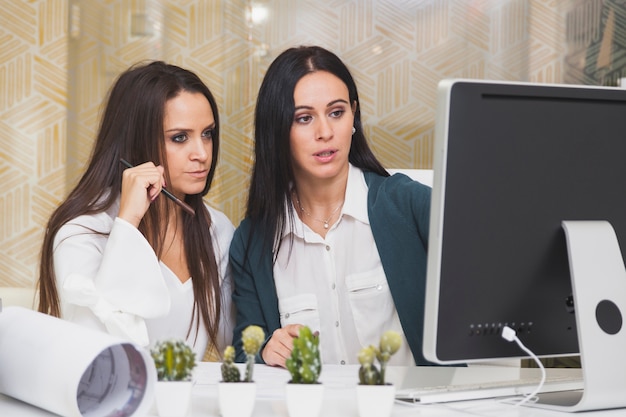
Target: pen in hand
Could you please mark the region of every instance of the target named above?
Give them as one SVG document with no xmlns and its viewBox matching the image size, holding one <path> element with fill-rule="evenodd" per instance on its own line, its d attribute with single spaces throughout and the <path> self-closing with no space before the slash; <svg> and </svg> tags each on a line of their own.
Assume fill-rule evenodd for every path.
<svg viewBox="0 0 626 417">
<path fill-rule="evenodd" d="M 169 198 L 187 212 L 192 215 L 195 215 L 195 210 L 185 202 L 181 200 L 171 193 L 163 186 L 160 191 Z M 122 163 L 125 167 L 130 168 L 134 166 L 124 159 L 120 157 L 120 163 Z"/>
</svg>

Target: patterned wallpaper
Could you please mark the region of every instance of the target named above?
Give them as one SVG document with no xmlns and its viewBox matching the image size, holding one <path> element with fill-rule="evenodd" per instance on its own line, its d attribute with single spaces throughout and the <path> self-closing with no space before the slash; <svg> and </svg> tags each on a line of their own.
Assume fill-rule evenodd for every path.
<svg viewBox="0 0 626 417">
<path fill-rule="evenodd" d="M 222 150 L 216 183 L 208 199 L 238 224 L 243 213 L 252 154 L 251 130 L 256 92 L 266 67 L 281 50 L 297 44 L 318 44 L 336 51 L 351 68 L 359 86 L 366 132 L 376 153 L 387 167 L 429 168 L 431 163 L 436 85 L 441 78 L 458 77 L 547 82 L 614 84 L 625 74 L 626 16 L 622 2 L 603 0 L 262 0 L 0 0 L 0 275 L 0 285 L 31 287 L 36 279 L 40 242 L 47 217 L 78 177 L 91 149 L 103 97 L 117 73 L 141 59 L 164 59 L 199 73 L 217 97 L 222 121 Z"/>
</svg>

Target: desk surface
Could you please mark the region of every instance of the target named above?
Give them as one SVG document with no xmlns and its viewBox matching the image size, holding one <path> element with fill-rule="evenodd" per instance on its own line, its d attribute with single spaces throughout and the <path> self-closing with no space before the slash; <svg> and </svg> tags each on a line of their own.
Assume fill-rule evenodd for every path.
<svg viewBox="0 0 626 417">
<path fill-rule="evenodd" d="M 419 416 L 428 417 L 482 416 L 499 417 L 533 417 L 564 416 L 568 415 L 561 412 L 525 407 L 520 407 L 504 404 L 495 399 L 466 401 L 443 404 L 418 405 L 399 403 L 395 403 L 391 417 Z M 332 366 L 328 365 L 323 368 L 321 380 L 325 387 L 324 401 L 319 417 L 358 417 L 355 389 L 357 381 L 356 366 Z M 288 417 L 284 396 L 284 386 L 290 375 L 283 369 L 257 365 L 255 369 L 255 380 L 257 384 L 257 399 L 252 417 Z M 196 371 L 192 410 L 192 417 L 219 417 L 219 411 L 217 395 L 217 383 L 221 379 L 218 363 L 199 363 Z M 49 417 L 53 414 L 0 394 L 0 416 L 23 417 Z M 585 412 L 585 417 L 596 416 L 612 417 L 625 415 L 626 409 Z M 390 370 L 390 379 L 402 373 L 401 367 Z M 479 372 L 490 373 L 490 368 L 485 366 Z M 149 417 L 157 417 L 156 413 L 152 412 Z M 562 372 L 548 369 L 549 372 Z"/>
</svg>

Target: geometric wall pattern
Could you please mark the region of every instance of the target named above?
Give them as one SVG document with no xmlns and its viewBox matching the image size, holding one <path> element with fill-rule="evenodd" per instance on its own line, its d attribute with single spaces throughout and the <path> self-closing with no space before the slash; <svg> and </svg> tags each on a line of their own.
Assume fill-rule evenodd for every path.
<svg viewBox="0 0 626 417">
<path fill-rule="evenodd" d="M 210 86 L 219 104 L 222 127 L 222 146 L 216 181 L 207 199 L 238 224 L 245 208 L 247 184 L 252 157 L 252 125 L 256 92 L 269 62 L 286 47 L 303 44 L 319 44 L 336 52 L 348 65 L 357 81 L 366 133 L 375 152 L 386 167 L 427 168 L 431 166 L 437 82 L 443 78 L 455 77 L 559 83 L 614 84 L 626 73 L 626 10 L 619 0 L 419 0 L 231 0 L 0 0 L 0 243 L 0 285 L 32 286 L 36 280 L 40 243 L 48 215 L 78 178 L 92 146 L 103 99 L 118 73 L 139 60 L 161 59 L 192 69 Z"/>
</svg>

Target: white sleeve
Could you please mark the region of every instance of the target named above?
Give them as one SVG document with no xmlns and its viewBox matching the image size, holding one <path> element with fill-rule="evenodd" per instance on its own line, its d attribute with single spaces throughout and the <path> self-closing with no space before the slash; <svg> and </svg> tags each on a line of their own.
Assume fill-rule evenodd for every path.
<svg viewBox="0 0 626 417">
<path fill-rule="evenodd" d="M 149 345 L 148 334 L 144 319 L 157 317 L 167 314 L 170 308 L 170 297 L 163 278 L 159 262 L 152 248 L 141 233 L 133 226 L 124 220 L 117 218 L 108 227 L 110 231 L 109 235 L 94 232 L 93 230 L 106 231 L 101 218 L 96 221 L 96 216 L 82 216 L 62 227 L 55 237 L 54 262 L 57 285 L 63 305 L 75 305 L 88 308 L 99 320 L 111 334 L 125 338 L 143 346 Z"/>
<path fill-rule="evenodd" d="M 221 319 L 219 325 L 218 344 L 217 349 L 220 354 L 224 351 L 225 347 L 232 344 L 233 329 L 235 322 L 235 309 L 232 299 L 233 284 L 232 280 L 232 276 L 229 265 L 229 248 L 234 232 L 234 227 L 232 223 L 226 215 L 210 207 L 209 208 L 213 224 L 211 230 L 211 234 L 215 250 L 216 259 L 221 280 L 220 284 L 221 296 Z"/>
</svg>

